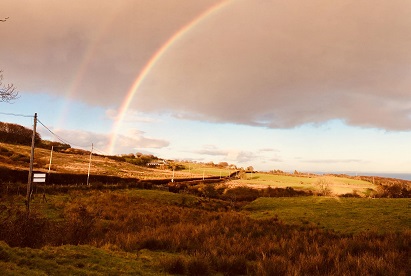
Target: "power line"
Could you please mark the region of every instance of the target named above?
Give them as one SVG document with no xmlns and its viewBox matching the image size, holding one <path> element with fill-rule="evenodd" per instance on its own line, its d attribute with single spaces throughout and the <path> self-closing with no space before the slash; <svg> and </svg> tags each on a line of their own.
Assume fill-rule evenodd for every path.
<svg viewBox="0 0 411 276">
<path fill-rule="evenodd" d="M 35 116 L 31 115 L 21 114 L 12 113 L 8 113 L 0 112 L 0 114 L 5 115 L 20 117 L 27 117 L 32 118 Z"/>
<path fill-rule="evenodd" d="M 38 119 L 36 120 L 45 128 L 60 141 L 63 143 L 68 144 L 72 144 L 70 143 L 67 141 L 66 141 L 62 138 L 49 129 L 49 128 Z"/>
<path fill-rule="evenodd" d="M 86 146 L 82 146 L 71 143 L 55 133 L 43 123 L 38 119 L 36 120 L 53 135 L 61 142 L 67 144 L 78 147 L 82 147 L 84 148 Z M 104 155 L 110 155 L 105 152 L 94 147 L 94 151 L 98 152 Z"/>
<path fill-rule="evenodd" d="M 106 152 L 96 148 L 97 147 L 94 147 L 94 151 L 99 153 L 100 154 L 108 156 L 111 154 L 106 153 Z"/>
<path fill-rule="evenodd" d="M 54 132 L 42 122 L 37 118 L 37 121 L 48 131 L 56 138 L 61 142 L 72 146 L 83 148 L 87 146 L 77 145 L 75 144 L 70 142 L 58 135 Z M 22 117 L 32 118 L 35 116 L 31 115 L 22 114 L 12 113 L 0 112 L 0 114 L 5 115 L 11 116 Z M 106 152 L 97 148 L 94 148 L 94 150 L 100 154 L 105 155 L 111 155 Z"/>
</svg>

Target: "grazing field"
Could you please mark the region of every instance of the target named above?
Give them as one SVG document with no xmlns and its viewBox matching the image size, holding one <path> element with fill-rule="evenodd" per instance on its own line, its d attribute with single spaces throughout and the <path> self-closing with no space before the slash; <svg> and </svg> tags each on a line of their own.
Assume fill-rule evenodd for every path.
<svg viewBox="0 0 411 276">
<path fill-rule="evenodd" d="M 282 188 L 291 187 L 295 189 L 317 191 L 320 189 L 319 184 L 323 180 L 333 194 L 340 194 L 351 193 L 355 191 L 361 195 L 365 195 L 371 190 L 377 189 L 375 185 L 369 182 L 362 180 L 351 178 L 332 176 L 311 175 L 307 176 L 291 175 L 280 175 L 261 173 L 254 173 L 252 174 L 248 173 L 242 179 L 230 181 L 230 185 L 236 186 L 240 185 L 244 185 L 257 188 L 265 188 L 269 186 Z"/>
<path fill-rule="evenodd" d="M 4 242 L 0 241 L 0 270 L 3 275 L 157 275 L 161 273 L 159 260 L 166 254 L 147 250 L 141 250 L 137 253 L 126 252 L 119 250 L 115 247 L 106 246 L 105 248 L 98 248 L 88 245 L 65 245 L 56 247 L 52 246 L 46 246 L 40 249 L 24 248 L 12 248 Z"/>
<path fill-rule="evenodd" d="M 276 217 L 286 223 L 302 225 L 312 224 L 329 229 L 344 233 L 358 233 L 364 231 L 374 231 L 380 233 L 395 231 L 411 230 L 411 199 L 406 198 L 400 199 L 381 198 L 375 199 L 353 198 L 319 197 L 299 197 L 297 198 L 259 198 L 244 207 L 250 217 L 259 219 L 264 218 Z"/>
<path fill-rule="evenodd" d="M 226 177 L 230 176 L 230 174 L 235 172 L 237 170 L 230 170 L 225 168 L 213 167 L 205 164 L 193 163 L 189 163 L 186 162 L 182 163 L 185 167 L 185 169 L 181 172 L 192 174 L 198 176 L 202 176 L 203 174 L 206 176 L 217 176 Z"/>
<path fill-rule="evenodd" d="M 181 275 L 411 275 L 411 258 L 410 201 L 402 199 L 340 199 L 321 197 L 273 198 L 260 198 L 253 202 L 237 202 L 199 197 L 184 193 L 178 194 L 154 190 L 125 189 L 113 191 L 106 190 L 70 191 L 65 194 L 47 195 L 47 203 L 36 197 L 32 203 L 32 211 L 28 217 L 25 212 L 23 196 L 2 196 L 0 207 L 0 241 L 0 269 L 3 275 L 15 274 L 38 275 L 61 275 L 69 272 L 81 275 L 121 274 L 160 275 L 176 274 Z M 373 223 L 382 226 L 382 231 L 367 231 Z"/>
</svg>

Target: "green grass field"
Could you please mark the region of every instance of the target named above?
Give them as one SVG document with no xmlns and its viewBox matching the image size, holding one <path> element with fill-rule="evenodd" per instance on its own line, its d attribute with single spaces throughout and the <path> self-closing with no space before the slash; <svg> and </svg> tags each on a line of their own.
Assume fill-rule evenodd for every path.
<svg viewBox="0 0 411 276">
<path fill-rule="evenodd" d="M 380 198 L 376 199 L 358 198 L 320 197 L 311 197 L 271 198 L 259 198 L 245 206 L 243 209 L 249 217 L 258 219 L 278 216 L 278 218 L 288 224 L 313 224 L 344 233 L 356 233 L 369 230 L 381 233 L 391 231 L 402 231 L 411 228 L 411 199 L 398 199 Z M 193 195 L 185 194 L 177 194 L 163 191 L 151 190 L 128 189 L 115 192 L 134 198 L 139 198 L 145 201 L 173 206 L 180 206 L 183 202 L 185 206 L 193 206 L 199 199 Z M 74 198 L 86 198 L 87 194 L 80 192 L 73 192 L 69 195 L 47 195 L 48 203 L 42 203 L 40 197 L 35 198 L 31 207 L 52 219 L 59 219 L 64 206 Z M 24 197 L 20 196 L 13 203 L 24 207 Z M 105 204 L 115 204 L 115 202 L 105 202 Z"/>
<path fill-rule="evenodd" d="M 47 195 L 48 202 L 41 202 L 41 198 L 36 196 L 32 203 L 33 220 L 26 220 L 26 214 L 15 212 L 16 220 L 3 210 L 24 210 L 23 195 L 3 197 L 0 222 L 5 221 L 0 229 L 1 236 L 8 244 L 0 240 L 0 275 L 167 275 L 201 275 L 206 270 L 208 275 L 276 275 L 280 270 L 283 275 L 331 275 L 351 273 L 357 275 L 408 275 L 407 251 L 411 240 L 411 199 L 383 199 L 314 197 L 275 198 L 260 198 L 247 204 L 243 202 L 235 208 L 233 202 L 155 190 L 124 189 L 112 191 L 108 190 L 70 191 L 66 194 Z M 37 236 L 33 248 L 21 246 L 28 234 Z M 332 229 L 337 232 L 325 231 L 320 228 Z M 368 230 L 377 231 L 378 236 Z"/>
<path fill-rule="evenodd" d="M 217 176 L 226 177 L 230 175 L 230 174 L 234 172 L 234 170 L 230 170 L 225 168 L 212 167 L 204 165 L 205 164 L 191 163 L 183 163 L 183 164 L 186 168 L 181 172 L 183 172 L 191 174 L 196 177 L 201 176 L 204 174 L 204 176 Z"/>
<path fill-rule="evenodd" d="M 46 246 L 40 249 L 22 248 L 12 248 L 0 240 L 0 270 L 3 275 L 160 275 L 168 275 L 161 271 L 159 259 L 163 257 L 166 253 L 141 250 L 137 253 L 125 252 L 109 246 L 102 248 L 98 248 L 87 245 L 73 246 L 75 245 L 65 245 L 57 247 L 50 246 Z"/>
<path fill-rule="evenodd" d="M 286 223 L 297 224 L 313 224 L 340 232 L 347 233 L 355 233 L 368 230 L 375 231 L 381 233 L 391 231 L 402 231 L 407 229 L 411 230 L 411 199 L 390 199 L 386 198 L 376 199 L 352 198 L 312 197 L 299 197 L 295 198 L 259 198 L 253 202 L 244 207 L 244 209 L 250 217 L 259 219 L 278 216 L 278 218 Z"/>
<path fill-rule="evenodd" d="M 321 179 L 325 179 L 328 183 L 331 190 L 334 194 L 352 193 L 355 190 L 361 194 L 366 194 L 368 189 L 374 189 L 377 187 L 369 182 L 356 179 L 332 176 L 319 176 L 315 175 L 309 176 L 280 175 L 267 174 L 261 173 L 254 173 L 252 174 L 248 174 L 242 179 L 232 181 L 232 184 L 254 186 L 260 188 L 267 187 L 267 186 L 283 188 L 290 187 L 297 189 L 317 191 L 320 188 L 315 184 Z"/>
</svg>

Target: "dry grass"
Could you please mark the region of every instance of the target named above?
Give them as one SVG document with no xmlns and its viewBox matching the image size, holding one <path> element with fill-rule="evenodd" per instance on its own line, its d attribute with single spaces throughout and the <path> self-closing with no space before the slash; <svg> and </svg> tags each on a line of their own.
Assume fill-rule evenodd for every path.
<svg viewBox="0 0 411 276">
<path fill-rule="evenodd" d="M 10 216 L 2 222 L 0 236 L 7 242 L 16 246 L 34 246 L 70 244 L 86 244 L 98 247 L 115 246 L 118 250 L 128 252 L 138 252 L 144 249 L 167 252 L 171 254 L 160 260 L 165 271 L 190 275 L 203 275 L 219 273 L 226 275 L 345 275 L 410 275 L 411 231 L 408 230 L 396 233 L 377 234 L 373 232 L 361 232 L 354 235 L 342 234 L 308 225 L 304 226 L 287 225 L 275 218 L 255 220 L 235 211 L 211 211 L 192 200 L 183 202 L 183 195 L 173 195 L 178 201 L 162 201 L 146 194 L 144 198 L 135 193 L 93 191 L 86 193 L 74 192 L 64 201 L 59 201 L 49 204 L 60 207 L 62 219 L 58 221 L 49 219 L 34 214 L 28 218 L 8 208 Z M 32 233 L 26 230 L 36 227 L 36 244 L 28 238 Z"/>
<path fill-rule="evenodd" d="M 172 178 L 173 172 L 169 170 L 163 170 L 143 167 L 124 162 L 118 161 L 102 156 L 97 156 L 93 155 L 92 160 L 90 174 L 118 176 L 128 178 L 151 179 Z M 69 153 L 53 152 L 52 164 L 51 168 L 52 172 L 86 174 L 88 173 L 89 158 L 89 154 L 79 154 Z M 0 143 L 0 148 L 9 152 L 0 155 L 0 166 L 15 169 L 19 169 L 28 170 L 28 164 L 30 156 L 30 147 L 26 146 Z M 47 171 L 50 159 L 50 150 L 39 148 L 35 148 L 35 160 L 34 169 L 40 171 Z M 185 178 L 193 175 L 186 172 L 175 172 L 175 178 Z M 201 177 L 203 174 L 193 176 Z M 18 159 L 13 160 L 13 156 Z"/>
</svg>

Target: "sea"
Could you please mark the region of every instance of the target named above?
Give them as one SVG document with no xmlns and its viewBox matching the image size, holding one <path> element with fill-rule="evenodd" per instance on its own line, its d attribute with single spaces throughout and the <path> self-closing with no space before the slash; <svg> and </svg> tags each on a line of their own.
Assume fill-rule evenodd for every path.
<svg viewBox="0 0 411 276">
<path fill-rule="evenodd" d="M 344 174 L 352 176 L 376 176 L 389 178 L 393 178 L 405 180 L 410 180 L 411 182 L 411 173 L 381 173 L 375 172 L 371 173 L 363 172 L 318 172 L 315 174 Z"/>
</svg>

